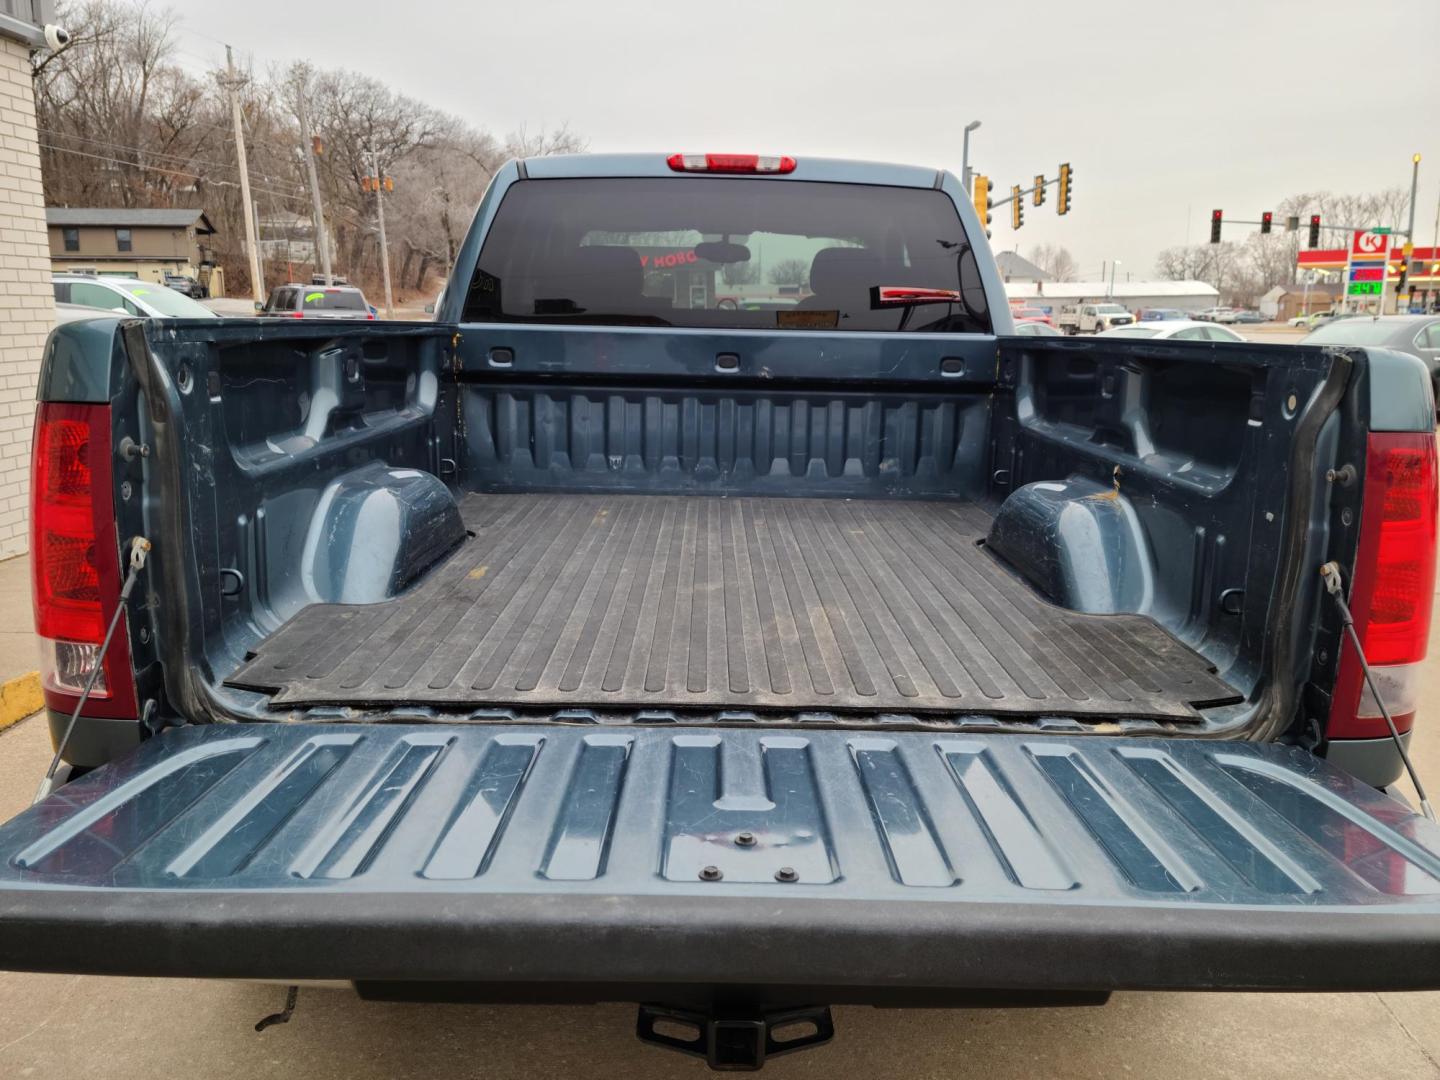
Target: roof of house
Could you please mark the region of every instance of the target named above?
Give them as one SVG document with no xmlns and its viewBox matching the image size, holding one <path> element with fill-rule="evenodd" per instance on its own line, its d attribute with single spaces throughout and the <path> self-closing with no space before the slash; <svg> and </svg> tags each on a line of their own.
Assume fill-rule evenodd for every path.
<svg viewBox="0 0 1440 1080">
<path fill-rule="evenodd" d="M 1134 298 L 1160 299 L 1169 297 L 1213 300 L 1218 299 L 1218 291 L 1212 286 L 1200 281 L 1142 281 L 1114 282 L 1112 286 L 1106 281 L 1086 282 L 1046 282 L 1038 286 L 1034 283 L 1010 281 L 1005 284 L 1006 294 L 1012 298 L 1037 298 L 1061 300 L 1090 300 L 1103 303 L 1108 295 L 1116 301 Z"/>
<path fill-rule="evenodd" d="M 203 210 L 188 208 L 108 208 L 46 207 L 47 225 L 56 226 L 187 228 L 194 225 L 200 233 L 214 233 L 214 228 Z"/>
<path fill-rule="evenodd" d="M 1295 284 L 1276 287 L 1280 290 L 1279 295 L 1303 295 L 1307 290 L 1311 293 L 1321 293 L 1334 296 L 1340 294 L 1342 290 L 1342 285 L 1338 283 L 1313 283 L 1307 286 L 1303 284 Z"/>
<path fill-rule="evenodd" d="M 1017 278 L 1049 282 L 1053 277 L 1037 265 L 1012 251 L 1000 251 L 994 255 L 1002 277 L 1006 280 Z"/>
</svg>

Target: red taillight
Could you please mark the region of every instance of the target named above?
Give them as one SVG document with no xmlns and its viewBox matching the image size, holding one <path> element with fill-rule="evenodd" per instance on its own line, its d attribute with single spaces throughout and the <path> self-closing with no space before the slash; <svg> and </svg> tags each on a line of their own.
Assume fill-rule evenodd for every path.
<svg viewBox="0 0 1440 1080">
<path fill-rule="evenodd" d="M 668 157 L 667 162 L 670 168 L 675 171 L 725 173 L 791 173 L 797 166 L 796 158 L 787 156 L 770 156 L 750 154 L 685 154 L 677 153 Z"/>
<path fill-rule="evenodd" d="M 1418 699 L 1419 664 L 1427 656 L 1436 569 L 1437 533 L 1437 453 L 1435 436 L 1427 433 L 1373 433 L 1369 436 L 1359 543 L 1349 601 L 1357 631 L 1383 698 L 1400 730 L 1410 729 Z M 1377 704 L 1367 688 L 1362 697 L 1363 675 L 1352 647 L 1343 646 L 1327 735 L 1331 738 L 1379 738 L 1389 733 Z"/>
<path fill-rule="evenodd" d="M 302 312 L 295 311 L 290 313 L 290 318 L 300 319 L 304 317 Z"/>
<path fill-rule="evenodd" d="M 42 645 L 42 678 L 47 705 L 62 712 L 71 711 L 96 660 L 122 584 L 112 491 L 109 407 L 42 402 L 37 409 L 32 452 L 30 539 L 35 626 Z M 123 621 L 117 631 L 85 710 L 88 715 L 135 717 L 137 712 L 128 641 Z"/>
</svg>

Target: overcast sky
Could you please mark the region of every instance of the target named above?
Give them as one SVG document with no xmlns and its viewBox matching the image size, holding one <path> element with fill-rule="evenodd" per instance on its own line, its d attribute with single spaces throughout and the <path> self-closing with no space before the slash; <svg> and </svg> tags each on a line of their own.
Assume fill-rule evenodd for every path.
<svg viewBox="0 0 1440 1080">
<path fill-rule="evenodd" d="M 962 127 L 973 118 L 984 123 L 972 136 L 971 164 L 1005 189 L 1068 160 L 1076 170 L 1074 206 L 1068 217 L 1027 206 L 1024 228 L 1012 233 L 1007 213 L 995 213 L 992 241 L 998 250 L 1057 241 L 1072 250 L 1086 278 L 1098 277 L 1102 260 L 1121 259 L 1120 274 L 1150 275 L 1159 248 L 1207 239 L 1210 209 L 1252 219 L 1298 190 L 1368 191 L 1409 184 L 1412 153 L 1423 153 L 1416 225 L 1420 244 L 1431 242 L 1440 191 L 1440 3 L 1435 0 L 1216 0 L 1210 3 L 1119 2 L 932 3 L 927 0 L 718 0 L 708 3 L 655 0 L 512 0 L 506 3 L 428 4 L 373 0 L 298 6 L 293 0 L 186 0 L 180 45 L 190 63 L 223 57 L 222 41 L 254 57 L 255 67 L 298 59 L 359 70 L 495 133 L 567 123 L 597 151 L 756 151 L 912 162 L 960 171 Z"/>
</svg>

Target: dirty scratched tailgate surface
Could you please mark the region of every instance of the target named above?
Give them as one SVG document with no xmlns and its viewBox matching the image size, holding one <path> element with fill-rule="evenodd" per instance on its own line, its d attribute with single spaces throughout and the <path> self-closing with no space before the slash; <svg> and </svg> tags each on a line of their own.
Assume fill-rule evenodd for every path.
<svg viewBox="0 0 1440 1080">
<path fill-rule="evenodd" d="M 1198 741 L 884 733 L 814 729 L 552 726 L 273 726 L 186 727 L 150 741 L 129 757 L 73 783 L 0 828 L 0 966 L 22 969 L 232 977 L 473 980 L 491 983 L 717 983 L 867 987 L 1161 987 L 1420 988 L 1440 983 L 1440 829 L 1296 748 Z"/>
</svg>

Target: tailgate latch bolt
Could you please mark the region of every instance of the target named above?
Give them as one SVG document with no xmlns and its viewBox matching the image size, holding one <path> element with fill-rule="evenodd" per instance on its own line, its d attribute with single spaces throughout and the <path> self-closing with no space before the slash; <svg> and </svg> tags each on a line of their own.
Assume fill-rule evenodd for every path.
<svg viewBox="0 0 1440 1080">
<path fill-rule="evenodd" d="M 126 461 L 132 461 L 138 458 L 148 458 L 151 452 L 150 447 L 146 444 L 138 442 L 127 435 L 120 440 L 118 451 L 121 458 Z"/>
<path fill-rule="evenodd" d="M 1356 470 L 1352 464 L 1347 463 L 1339 469 L 1329 468 L 1325 475 L 1327 482 L 1345 487 L 1350 486 L 1356 479 Z"/>
</svg>

